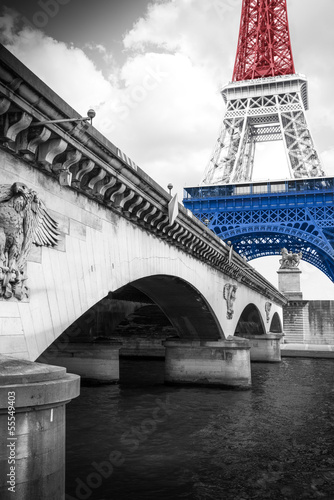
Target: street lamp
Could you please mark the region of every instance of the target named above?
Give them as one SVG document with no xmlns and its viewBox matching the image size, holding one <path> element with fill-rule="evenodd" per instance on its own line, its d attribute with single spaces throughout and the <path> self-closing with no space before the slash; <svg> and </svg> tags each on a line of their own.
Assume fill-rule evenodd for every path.
<svg viewBox="0 0 334 500">
<path fill-rule="evenodd" d="M 75 118 L 61 119 L 44 121 L 38 122 L 34 124 L 34 126 L 38 126 L 42 125 L 53 124 L 63 123 L 68 122 L 66 123 L 73 122 L 86 122 L 90 120 L 91 125 L 93 119 L 96 115 L 96 113 L 93 109 L 89 109 L 87 113 L 88 116 L 83 118 Z"/>
</svg>

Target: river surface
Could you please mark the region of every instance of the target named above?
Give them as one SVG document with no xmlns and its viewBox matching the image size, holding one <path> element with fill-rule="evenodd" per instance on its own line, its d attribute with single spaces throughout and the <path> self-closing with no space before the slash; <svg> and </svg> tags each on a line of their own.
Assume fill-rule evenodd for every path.
<svg viewBox="0 0 334 500">
<path fill-rule="evenodd" d="M 286 359 L 280 364 L 252 363 L 253 388 L 248 391 L 226 390 L 212 388 L 164 386 L 164 360 L 120 360 L 121 382 L 118 386 L 81 387 L 81 396 L 67 405 L 66 500 L 191 500 L 306 499 L 310 498 L 334 499 L 334 360 L 304 359 Z"/>
</svg>

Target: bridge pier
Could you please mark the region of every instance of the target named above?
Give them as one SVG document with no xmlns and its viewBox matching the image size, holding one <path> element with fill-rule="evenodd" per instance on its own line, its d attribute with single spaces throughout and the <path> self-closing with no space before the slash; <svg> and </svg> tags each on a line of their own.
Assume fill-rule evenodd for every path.
<svg viewBox="0 0 334 500">
<path fill-rule="evenodd" d="M 165 365 L 165 382 L 176 384 L 192 384 L 205 385 L 228 386 L 239 388 L 251 388 L 250 346 L 248 340 L 230 337 L 226 340 L 212 341 L 198 341 L 168 340 L 164 342 L 166 350 Z"/>
<path fill-rule="evenodd" d="M 0 354 L 0 466 L 2 473 L 0 477 L 0 496 L 2 500 L 21 499 L 47 499 L 62 500 L 65 496 L 65 405 L 80 394 L 80 380 L 78 376 L 71 374 L 67 374 L 65 368 L 56 367 L 8 357 Z"/>
<path fill-rule="evenodd" d="M 79 375 L 83 380 L 100 383 L 110 384 L 119 382 L 119 351 L 121 346 L 121 342 L 114 342 L 106 340 L 96 342 L 64 343 L 62 349 L 62 344 L 60 343 L 48 349 L 41 358 L 42 362 L 45 358 L 49 364 L 58 366 L 62 366 L 72 373 Z"/>
<path fill-rule="evenodd" d="M 283 334 L 269 333 L 267 334 L 258 335 L 244 334 L 240 334 L 244 338 L 248 340 L 250 344 L 250 361 L 271 362 L 281 362 L 281 341 Z"/>
</svg>

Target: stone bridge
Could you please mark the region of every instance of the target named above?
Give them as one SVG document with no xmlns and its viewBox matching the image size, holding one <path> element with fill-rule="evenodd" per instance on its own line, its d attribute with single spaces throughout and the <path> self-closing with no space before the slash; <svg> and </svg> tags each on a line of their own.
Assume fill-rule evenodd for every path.
<svg viewBox="0 0 334 500">
<path fill-rule="evenodd" d="M 6 50 L 3 46 L 0 50 L 0 185 L 5 186 L 19 182 L 34 190 L 44 202 L 48 213 L 58 225 L 59 239 L 57 246 L 33 245 L 26 261 L 26 280 L 19 296 L 5 294 L 3 277 L 0 304 L 0 353 L 33 362 L 73 323 L 103 298 L 135 290 L 153 300 L 167 316 L 184 342 L 222 342 L 237 333 L 239 337 L 248 332 L 242 328 L 247 322 L 259 324 L 262 334 L 282 332 L 282 306 L 287 302 L 283 295 L 245 261 L 179 204 L 176 220 L 171 219 L 169 209 L 172 197 L 123 153 L 87 122 L 40 123 L 80 117 L 74 110 Z"/>
</svg>

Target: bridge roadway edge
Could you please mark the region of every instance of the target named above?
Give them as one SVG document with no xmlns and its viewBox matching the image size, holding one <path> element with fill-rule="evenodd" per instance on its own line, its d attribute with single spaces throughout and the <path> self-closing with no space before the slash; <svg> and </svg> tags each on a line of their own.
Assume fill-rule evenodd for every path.
<svg viewBox="0 0 334 500">
<path fill-rule="evenodd" d="M 282 294 L 219 239 L 180 205 L 178 217 L 173 224 L 169 224 L 168 207 L 171 197 L 116 147 L 89 125 L 50 125 L 41 128 L 34 124 L 47 120 L 80 116 L 5 49 L 0 46 L 0 184 L 23 183 L 36 191 L 59 226 L 61 238 L 57 247 L 33 247 L 28 259 L 27 273 L 30 296 L 28 300 L 0 299 L 0 369 L 7 369 L 8 362 L 17 374 L 24 375 L 23 383 L 6 382 L 0 373 L 0 427 L 6 429 L 7 419 L 5 395 L 17 391 L 17 431 L 22 444 L 30 451 L 24 458 L 20 442 L 17 447 L 18 466 L 17 490 L 20 497 L 64 499 L 65 404 L 79 394 L 79 378 L 62 370 L 63 379 L 45 381 L 41 369 L 48 374 L 57 371 L 55 367 L 33 363 L 69 326 L 108 294 L 138 280 L 165 278 L 193 290 L 197 309 L 206 308 L 220 329 L 221 338 L 193 338 L 194 342 L 209 344 L 206 349 L 196 349 L 188 339 L 182 343 L 189 344 L 182 361 L 194 381 L 217 383 L 217 373 L 219 383 L 250 385 L 250 370 L 249 343 L 245 340 L 233 348 L 233 334 L 243 311 L 251 302 L 258 309 L 266 326 L 265 305 L 268 300 L 272 303 L 271 315 L 278 313 L 282 319 L 282 306 L 287 302 Z M 237 286 L 232 318 L 227 319 L 228 305 L 224 297 L 226 283 Z M 172 359 L 170 377 L 179 379 L 179 349 L 170 345 Z M 196 325 L 185 309 L 189 331 L 196 331 Z M 36 469 L 36 458 L 43 457 L 44 470 Z M 46 432 L 40 433 L 40 425 L 48 426 Z M 24 398 L 30 398 L 33 408 L 27 405 Z M 24 443 L 37 443 L 33 449 Z M 3 492 L 7 488 L 2 482 L 0 488 Z M 38 479 L 30 471 L 38 471 Z M 60 185 L 61 174 L 65 181 Z M 29 384 L 30 375 L 35 381 Z"/>
<path fill-rule="evenodd" d="M 34 360 L 76 319 L 109 293 L 137 279 L 154 274 L 175 276 L 191 284 L 207 300 L 226 337 L 234 334 L 236 324 L 246 304 L 255 303 L 265 322 L 264 303 L 269 300 L 273 303 L 272 314 L 281 310 L 286 301 L 282 294 L 234 252 L 229 259 L 229 247 L 179 204 L 179 216 L 172 225 L 168 220 L 168 204 L 171 198 L 166 192 L 117 148 L 91 126 L 48 125 L 47 129 L 51 131 L 51 139 L 44 142 L 41 134 L 36 148 L 29 141 L 32 126 L 36 121 L 80 116 L 5 49 L 1 46 L 0 85 L 2 124 L 1 183 L 23 182 L 37 191 L 58 222 L 62 235 L 61 243 L 57 249 L 50 248 L 34 249 L 28 261 L 28 284 L 31 291 L 30 302 L 1 301 L 0 306 L 3 313 L 3 326 L 0 338 L 2 352 L 17 357 Z M 226 306 L 223 289 L 227 281 L 238 287 L 233 320 L 226 321 Z M 61 168 L 72 174 L 72 186 L 60 186 L 58 179 Z M 63 141 L 65 149 L 62 154 L 55 154 L 53 141 Z M 212 291 L 212 283 L 217 285 Z"/>
</svg>

